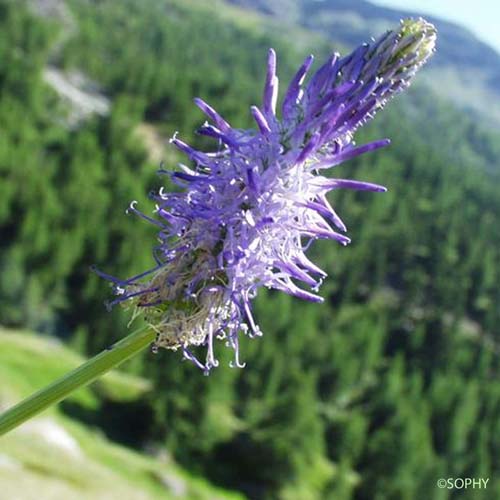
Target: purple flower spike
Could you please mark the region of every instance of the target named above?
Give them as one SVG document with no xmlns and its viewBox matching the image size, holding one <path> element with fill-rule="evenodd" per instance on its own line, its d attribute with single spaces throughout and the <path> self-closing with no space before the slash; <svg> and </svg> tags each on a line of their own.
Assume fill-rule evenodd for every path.
<svg viewBox="0 0 500 500">
<path fill-rule="evenodd" d="M 157 203 L 155 220 L 137 210 L 134 202 L 129 210 L 159 228 L 159 244 L 153 248 L 156 267 L 127 280 L 120 280 L 99 271 L 99 275 L 112 283 L 118 296 L 112 303 L 132 304 L 158 334 L 153 348 L 180 349 L 184 357 L 207 373 L 218 364 L 214 344 L 215 339 L 221 340 L 234 351 L 233 367 L 241 367 L 238 335 L 242 333 L 252 337 L 263 335 L 252 315 L 251 302 L 261 287 L 279 290 L 304 300 L 319 302 L 323 300 L 317 293 L 326 274 L 306 257 L 306 251 L 315 239 L 330 238 L 345 246 L 351 241 L 348 237 L 333 230 L 331 224 L 343 232 L 347 228 L 325 197 L 328 192 L 341 188 L 380 192 L 386 188 L 369 182 L 325 177 L 320 172 L 365 153 L 387 146 L 389 141 L 384 139 L 360 146 L 354 146 L 353 135 L 357 128 L 368 121 L 392 96 L 406 88 L 417 71 L 434 52 L 436 28 L 422 19 L 402 21 L 398 30 L 388 32 L 371 45 L 364 44 L 345 58 L 335 54 L 307 80 L 313 57 L 307 57 L 288 87 L 281 109 L 281 116 L 276 115 L 278 88 L 275 51 L 269 50 L 262 106 L 250 108 L 259 130 L 242 130 L 234 128 L 203 100 L 196 98 L 195 103 L 211 121 L 200 128 L 199 132 L 217 140 L 216 152 L 208 153 L 199 151 L 174 136 L 170 142 L 191 160 L 192 166 L 180 165 L 179 172 L 165 172 L 182 190 L 170 193 L 162 189 L 151 196 Z M 194 352 L 197 345 L 205 347 L 206 357 L 202 362 Z"/>
</svg>

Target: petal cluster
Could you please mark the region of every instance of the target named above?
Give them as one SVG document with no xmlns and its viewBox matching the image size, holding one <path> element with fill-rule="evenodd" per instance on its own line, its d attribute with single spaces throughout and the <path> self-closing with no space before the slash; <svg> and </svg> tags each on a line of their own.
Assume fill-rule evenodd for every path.
<svg viewBox="0 0 500 500">
<path fill-rule="evenodd" d="M 159 227 L 159 244 L 154 248 L 155 268 L 124 281 L 96 271 L 114 284 L 117 297 L 112 303 L 132 304 L 158 334 L 153 348 L 180 349 L 185 357 L 207 372 L 218 363 L 214 350 L 214 339 L 221 339 L 235 351 L 233 366 L 243 367 L 239 358 L 238 335 L 260 336 L 261 332 L 252 315 L 251 303 L 259 288 L 266 286 L 309 301 L 322 302 L 318 290 L 326 274 L 306 257 L 306 250 L 315 239 L 332 239 L 343 245 L 349 244 L 345 225 L 327 200 L 328 191 L 342 188 L 385 192 L 385 187 L 370 183 L 324 176 L 322 172 L 351 158 L 387 145 L 389 141 L 384 139 L 360 146 L 353 144 L 353 133 L 370 118 L 395 94 L 405 89 L 417 71 L 433 53 L 436 34 L 435 28 L 423 19 L 402 21 L 397 30 L 389 31 L 371 44 L 364 44 L 345 58 L 335 54 L 307 80 L 314 57 L 307 57 L 287 88 L 281 107 L 277 110 L 278 83 L 275 51 L 269 50 L 262 106 L 250 108 L 257 128 L 251 131 L 234 128 L 207 103 L 197 98 L 195 103 L 209 119 L 198 132 L 214 139 L 217 146 L 213 152 L 198 151 L 175 136 L 170 142 L 190 159 L 175 172 L 160 170 L 182 189 L 171 192 L 161 191 L 151 195 L 156 203 L 156 219 L 145 215 L 132 204 L 129 210 Z M 196 346 L 206 346 L 204 360 L 196 356 Z"/>
</svg>

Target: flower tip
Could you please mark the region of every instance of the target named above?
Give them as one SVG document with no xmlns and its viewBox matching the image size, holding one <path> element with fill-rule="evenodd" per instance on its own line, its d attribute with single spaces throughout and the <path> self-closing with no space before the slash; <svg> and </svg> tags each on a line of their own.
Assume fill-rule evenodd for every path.
<svg viewBox="0 0 500 500">
<path fill-rule="evenodd" d="M 435 52 L 435 48 L 437 36 L 437 29 L 433 24 L 420 17 L 417 19 L 410 18 L 402 21 L 399 33 L 402 38 L 412 37 L 419 41 L 418 52 L 418 58 L 419 62 L 424 62 Z"/>
<path fill-rule="evenodd" d="M 275 50 L 271 47 L 268 51 L 267 63 L 268 73 L 268 78 L 276 77 L 275 76 L 276 74 L 276 70 L 277 58 Z"/>
<path fill-rule="evenodd" d="M 179 134 L 178 130 L 177 132 L 176 130 L 170 139 L 169 138 L 169 143 L 174 145 L 180 143 L 179 139 L 177 138 Z"/>
<path fill-rule="evenodd" d="M 138 203 L 137 200 L 132 200 L 129 205 L 129 207 L 125 210 L 125 214 L 128 215 L 132 212 L 132 213 L 136 212 L 136 208 L 135 208 Z"/>
</svg>

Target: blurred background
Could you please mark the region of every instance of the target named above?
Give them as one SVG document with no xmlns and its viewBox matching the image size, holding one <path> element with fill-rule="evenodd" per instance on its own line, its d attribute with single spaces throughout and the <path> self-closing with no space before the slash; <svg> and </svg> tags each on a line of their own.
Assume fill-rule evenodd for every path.
<svg viewBox="0 0 500 500">
<path fill-rule="evenodd" d="M 142 499 L 397 499 L 500 498 L 500 307 L 500 189 L 500 44 L 489 26 L 497 14 L 491 2 L 475 1 L 473 13 L 444 0 L 430 2 L 335 0 L 0 0 L 0 408 L 7 407 L 125 335 L 130 313 L 118 307 L 109 314 L 102 304 L 112 294 L 108 284 L 88 270 L 93 263 L 114 276 L 127 277 L 150 267 L 155 228 L 123 213 L 132 199 L 147 213 L 154 209 L 146 194 L 160 186 L 156 171 L 161 160 L 170 168 L 178 159 L 167 143 L 174 132 L 198 145 L 208 146 L 192 133 L 205 120 L 191 99 L 201 95 L 235 125 L 250 127 L 249 105 L 260 102 L 267 49 L 277 49 L 281 82 L 286 82 L 311 51 L 319 62 L 334 50 L 343 53 L 396 25 L 401 17 L 423 14 L 439 28 L 438 52 L 406 94 L 399 96 L 357 135 L 357 143 L 390 136 L 392 147 L 337 167 L 338 176 L 386 184 L 388 194 L 338 192 L 329 199 L 347 223 L 353 243 L 347 249 L 325 241 L 312 246 L 313 258 L 330 274 L 322 289 L 325 305 L 308 304 L 278 293 L 260 293 L 255 312 L 264 333 L 263 339 L 241 341 L 245 370 L 227 368 L 230 353 L 219 347 L 221 366 L 208 378 L 174 352 L 146 353 L 0 440 L 0 500 Z M 487 489 L 447 490 L 435 486 L 438 477 L 489 478 Z"/>
</svg>

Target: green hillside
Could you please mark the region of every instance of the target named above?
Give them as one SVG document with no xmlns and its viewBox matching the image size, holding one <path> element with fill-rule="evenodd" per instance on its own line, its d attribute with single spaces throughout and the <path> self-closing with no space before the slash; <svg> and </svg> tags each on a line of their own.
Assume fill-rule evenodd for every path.
<svg viewBox="0 0 500 500">
<path fill-rule="evenodd" d="M 109 441 L 98 428 L 87 427 L 53 408 L 0 439 L 0 498 L 22 500 L 45 499 L 85 500 L 89 498 L 107 500 L 119 499 L 134 500 L 185 498 L 200 499 L 236 499 L 241 497 L 215 488 L 206 482 L 176 465 L 168 453 L 159 450 L 156 457 L 141 454 Z M 4 408 L 37 390 L 82 363 L 84 359 L 53 339 L 30 333 L 0 329 L 0 408 Z M 110 373 L 97 383 L 73 394 L 69 401 L 96 412 L 104 401 L 133 404 L 151 388 L 147 380 L 116 371 Z"/>
<path fill-rule="evenodd" d="M 321 290 L 325 305 L 305 303 L 276 292 L 258 295 L 255 315 L 264 333 L 264 338 L 240 342 L 245 370 L 229 369 L 229 353 L 220 348 L 221 366 L 208 378 L 173 352 L 150 353 L 126 365 L 130 380 L 114 374 L 94 388 L 82 392 L 46 416 L 70 434 L 84 452 L 86 465 L 57 474 L 61 451 L 44 441 L 30 449 L 28 431 L 14 433 L 0 442 L 1 483 L 14 487 L 10 466 L 27 471 L 27 498 L 72 498 L 88 486 L 97 498 L 158 498 L 166 494 L 159 471 L 167 466 L 143 450 L 173 457 L 172 474 L 185 480 L 188 498 L 214 497 L 204 480 L 254 499 L 312 500 L 317 499 L 447 499 L 458 493 L 435 487 L 439 477 L 489 477 L 488 490 L 460 491 L 460 499 L 500 498 L 500 401 L 498 325 L 500 321 L 499 135 L 441 100 L 418 84 L 397 99 L 357 136 L 357 143 L 390 136 L 391 148 L 336 167 L 334 175 L 384 184 L 390 189 L 386 194 L 336 192 L 330 201 L 346 221 L 353 243 L 345 248 L 321 241 L 310 249 L 313 260 L 330 274 Z M 191 100 L 199 95 L 215 106 L 233 125 L 250 126 L 249 105 L 260 102 L 267 49 L 274 46 L 278 54 L 280 82 L 286 82 L 305 54 L 313 51 L 321 61 L 333 44 L 299 30 L 296 41 L 261 28 L 258 15 L 194 0 L 53 1 L 60 10 L 36 11 L 43 3 L 0 0 L 0 323 L 17 331 L 1 335 L 0 375 L 3 404 L 17 399 L 65 370 L 77 357 L 58 344 L 50 350 L 64 353 L 56 363 L 32 353 L 51 345 L 19 330 L 33 330 L 67 344 L 84 355 L 93 354 L 126 334 L 131 313 L 117 307 L 109 314 L 103 306 L 112 290 L 88 268 L 95 264 L 109 274 L 125 277 L 145 270 L 152 264 L 151 249 L 157 240 L 152 227 L 123 213 L 129 202 L 137 199 L 146 214 L 154 209 L 146 194 L 164 181 L 156 176 L 159 156 L 172 168 L 177 156 L 164 145 L 174 132 L 202 147 L 210 144 L 192 132 L 205 120 Z"/>
</svg>

